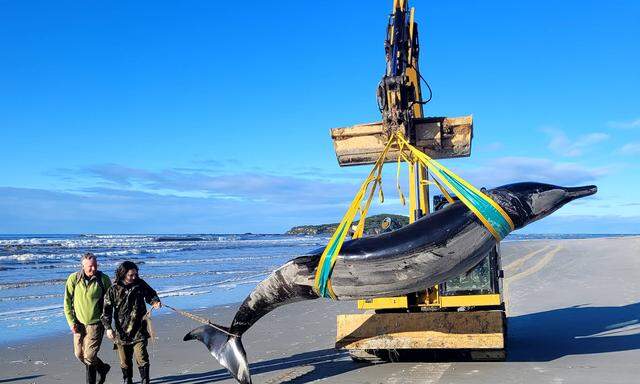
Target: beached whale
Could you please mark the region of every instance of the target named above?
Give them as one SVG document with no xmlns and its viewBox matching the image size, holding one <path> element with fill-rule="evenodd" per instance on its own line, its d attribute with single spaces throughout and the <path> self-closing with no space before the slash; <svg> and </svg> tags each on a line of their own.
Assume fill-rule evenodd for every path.
<svg viewBox="0 0 640 384">
<path fill-rule="evenodd" d="M 466 272 L 481 260 L 497 241 L 469 209 L 460 202 L 455 202 L 398 230 L 376 236 L 346 241 L 343 245 L 331 275 L 332 289 L 338 300 L 346 300 L 403 295 L 433 286 Z M 277 307 L 294 302 L 319 298 L 313 288 L 316 269 L 323 250 L 299 257 L 289 261 L 256 286 L 240 306 L 229 328 L 223 327 L 202 326 L 187 334 L 183 340 L 200 340 L 206 345 L 212 355 L 242 384 L 252 383 L 245 352 L 240 337 L 260 318 Z M 569 201 L 596 193 L 597 186 L 589 186 L 568 188 L 545 184 L 528 182 L 506 185 L 485 192 L 509 215 L 516 229 L 521 228 L 552 213 Z"/>
</svg>

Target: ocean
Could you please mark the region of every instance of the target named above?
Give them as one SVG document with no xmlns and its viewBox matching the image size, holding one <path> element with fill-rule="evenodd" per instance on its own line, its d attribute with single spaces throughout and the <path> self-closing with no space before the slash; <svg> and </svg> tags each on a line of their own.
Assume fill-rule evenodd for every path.
<svg viewBox="0 0 640 384">
<path fill-rule="evenodd" d="M 326 245 L 329 236 L 296 236 L 265 234 L 196 234 L 190 235 L 0 235 L 0 330 L 0 344 L 38 337 L 58 332 L 69 332 L 62 312 L 64 284 L 68 276 L 79 269 L 79 261 L 82 254 L 91 252 L 97 255 L 100 270 L 112 277 L 118 264 L 125 260 L 130 260 L 138 264 L 141 276 L 156 290 L 163 301 L 172 306 L 186 310 L 240 302 L 263 279 L 272 271 L 292 257 L 305 254 Z M 585 238 L 617 235 L 526 235 L 512 234 L 504 241 L 514 241 L 540 239 Z"/>
<path fill-rule="evenodd" d="M 139 265 L 140 276 L 156 290 L 163 301 L 177 308 L 190 309 L 239 302 L 269 273 L 294 256 L 305 254 L 326 244 L 328 237 L 315 237 L 247 234 L 227 235 L 197 235 L 0 235 L 0 330 L 0 343 L 41 336 L 68 329 L 63 313 L 63 300 L 64 284 L 69 274 L 79 270 L 79 261 L 82 254 L 92 252 L 98 257 L 98 268 L 112 278 L 117 265 L 128 259 Z"/>
</svg>

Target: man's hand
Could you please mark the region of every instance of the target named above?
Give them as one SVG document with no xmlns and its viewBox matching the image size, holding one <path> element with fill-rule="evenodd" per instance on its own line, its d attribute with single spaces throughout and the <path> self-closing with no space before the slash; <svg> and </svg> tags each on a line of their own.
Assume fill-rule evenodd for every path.
<svg viewBox="0 0 640 384">
<path fill-rule="evenodd" d="M 106 332 L 106 335 L 108 339 L 113 340 L 115 339 L 113 330 L 112 329 L 108 329 Z"/>
<path fill-rule="evenodd" d="M 157 301 L 151 306 L 155 309 L 160 309 L 162 305 L 160 301 L 159 300 Z"/>
<path fill-rule="evenodd" d="M 75 323 L 70 326 L 71 333 L 72 332 L 74 334 L 79 333 L 77 325 Z"/>
</svg>

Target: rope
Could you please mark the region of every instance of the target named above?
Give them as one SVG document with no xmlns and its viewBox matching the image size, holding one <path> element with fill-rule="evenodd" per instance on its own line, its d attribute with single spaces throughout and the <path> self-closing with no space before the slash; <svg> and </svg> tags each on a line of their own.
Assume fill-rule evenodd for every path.
<svg viewBox="0 0 640 384">
<path fill-rule="evenodd" d="M 154 361 L 156 357 L 156 353 L 158 346 L 156 334 L 151 320 L 153 309 L 154 311 L 153 305 L 147 312 L 143 318 L 146 322 L 147 330 L 149 334 L 151 353 L 153 359 Z"/>
<path fill-rule="evenodd" d="M 143 318 L 143 321 L 146 321 L 147 326 L 147 330 L 151 339 L 152 343 L 155 343 L 156 337 L 155 330 L 151 320 L 153 308 L 152 306 L 147 312 Z"/>
<path fill-rule="evenodd" d="M 234 334 L 215 324 L 203 317 L 181 310 L 175 308 L 164 303 L 163 306 L 172 310 L 178 314 L 195 321 L 203 324 L 208 325 L 221 332 L 233 337 L 241 337 L 238 335 Z"/>
</svg>

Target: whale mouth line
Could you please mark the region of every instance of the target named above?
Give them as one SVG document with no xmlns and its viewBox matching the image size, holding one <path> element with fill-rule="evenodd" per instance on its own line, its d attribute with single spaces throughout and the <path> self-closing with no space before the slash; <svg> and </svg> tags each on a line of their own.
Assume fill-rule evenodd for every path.
<svg viewBox="0 0 640 384">
<path fill-rule="evenodd" d="M 572 199 L 575 199 L 592 195 L 596 193 L 597 193 L 597 186 L 593 185 L 589 185 L 587 186 L 566 188 L 567 196 Z"/>
</svg>

